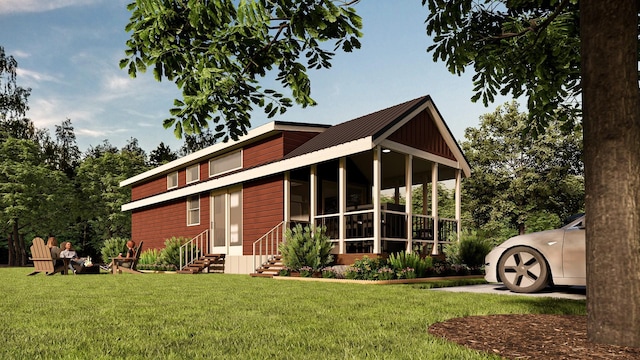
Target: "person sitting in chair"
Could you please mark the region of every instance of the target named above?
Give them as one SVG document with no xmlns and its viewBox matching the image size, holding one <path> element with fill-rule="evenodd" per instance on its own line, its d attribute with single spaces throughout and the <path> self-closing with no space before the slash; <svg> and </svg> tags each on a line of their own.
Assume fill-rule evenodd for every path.
<svg viewBox="0 0 640 360">
<path fill-rule="evenodd" d="M 60 256 L 61 250 L 58 246 L 58 243 L 55 237 L 51 236 L 50 236 L 47 241 L 47 246 L 50 250 L 54 266 L 54 268 L 58 268 L 59 266 L 63 266 L 63 263 L 61 259 L 60 261 Z"/>
<path fill-rule="evenodd" d="M 112 260 L 117 262 L 118 266 L 121 267 L 130 268 L 132 264 L 132 260 L 134 259 L 135 255 L 135 242 L 132 240 L 128 240 L 126 244 L 126 249 L 118 255 L 117 259 Z M 110 267 L 114 266 L 112 261 L 112 263 Z"/>
<path fill-rule="evenodd" d="M 93 266 L 90 262 L 90 258 L 82 258 L 78 256 L 76 252 L 73 248 L 71 242 L 68 241 L 64 243 L 64 249 L 60 253 L 60 258 L 70 259 L 69 265 L 69 269 L 73 270 L 74 273 L 81 271 L 83 267 L 88 266 Z"/>
</svg>

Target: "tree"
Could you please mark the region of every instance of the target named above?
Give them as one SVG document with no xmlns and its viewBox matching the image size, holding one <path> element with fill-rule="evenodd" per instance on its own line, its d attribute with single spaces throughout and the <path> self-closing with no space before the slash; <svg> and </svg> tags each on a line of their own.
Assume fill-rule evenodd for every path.
<svg viewBox="0 0 640 360">
<path fill-rule="evenodd" d="M 474 72 L 475 100 L 481 98 L 488 104 L 497 92 L 527 97 L 530 129 L 542 134 L 551 119 L 557 119 L 571 129 L 583 110 L 587 241 L 587 283 L 588 339 L 595 342 L 640 347 L 640 312 L 634 310 L 640 308 L 640 192 L 640 95 L 638 88 L 638 18 L 640 2 L 630 1 L 611 3 L 592 0 L 555 0 L 543 1 L 523 0 L 513 1 L 423 0 L 423 4 L 428 3 L 427 33 L 433 36 L 434 44 L 428 48 L 437 60 L 444 60 L 451 72 L 459 74 L 472 67 Z M 582 103 L 577 99 L 582 94 Z"/>
<path fill-rule="evenodd" d="M 71 178 L 73 175 L 75 170 L 79 163 L 81 154 L 76 142 L 75 132 L 70 119 L 67 119 L 55 127 L 56 141 L 55 154 L 56 152 L 56 168 L 66 174 Z"/>
<path fill-rule="evenodd" d="M 185 156 L 187 155 L 215 144 L 216 140 L 215 134 L 212 133 L 210 129 L 206 129 L 206 130 L 196 134 L 186 134 L 184 138 L 184 142 L 179 151 L 179 156 Z"/>
<path fill-rule="evenodd" d="M 37 143 L 31 140 L 19 139 L 11 137 L 0 143 L 0 206 L 1 210 L 0 219 L 3 224 L 8 224 L 9 254 L 9 265 L 25 265 L 27 261 L 25 239 L 26 234 L 39 234 L 43 236 L 44 231 L 50 232 L 63 228 L 71 222 L 69 210 L 72 188 L 68 179 L 62 172 L 51 169 L 45 166 L 42 160 L 42 153 Z"/>
<path fill-rule="evenodd" d="M 175 100 L 175 108 L 170 110 L 171 117 L 163 121 L 165 128 L 173 126 L 175 135 L 198 133 L 201 128 L 207 128 L 209 119 L 213 122 L 216 139 L 236 139 L 247 132 L 250 125 L 250 113 L 254 107 L 262 108 L 269 117 L 285 112 L 293 103 L 278 90 L 261 88 L 258 84 L 260 78 L 272 76 L 285 88 L 289 88 L 294 101 L 304 107 L 316 104 L 310 96 L 310 81 L 307 75 L 307 68 L 329 68 L 333 53 L 320 45 L 330 40 L 334 45 L 333 52 L 339 48 L 347 52 L 359 47 L 361 20 L 349 5 L 358 1 L 319 0 L 233 1 L 223 0 L 191 1 L 137 0 L 127 6 L 132 15 L 126 29 L 132 36 L 127 42 L 126 58 L 120 61 L 121 68 L 127 68 L 130 75 L 135 78 L 138 72 L 153 66 L 153 73 L 158 82 L 164 78 L 175 82 L 182 92 L 182 100 Z M 300 61 L 306 57 L 306 65 Z"/>
<path fill-rule="evenodd" d="M 98 250 L 104 240 L 114 237 L 130 238 L 131 224 L 131 214 L 121 211 L 121 206 L 131 200 L 131 188 L 120 188 L 119 182 L 148 170 L 144 155 L 134 146 L 126 146 L 120 151 L 112 152 L 113 148 L 106 142 L 101 149 L 94 149 L 93 156 L 86 157 L 77 169 L 77 179 L 84 203 L 81 221 L 85 223 L 97 236 L 92 239 L 86 239 L 88 245 Z"/>
<path fill-rule="evenodd" d="M 16 82 L 18 62 L 11 56 L 6 56 L 3 46 L 0 46 L 0 123 L 4 122 L 8 120 L 15 119 L 23 117 L 28 109 L 28 99 L 31 89 L 17 86 Z"/>
<path fill-rule="evenodd" d="M 574 131 L 563 133 L 557 121 L 549 120 L 546 132 L 536 137 L 524 131 L 528 125 L 527 114 L 520 113 L 516 101 L 500 106 L 495 112 L 481 116 L 479 128 L 467 128 L 461 146 L 472 168 L 473 176 L 465 180 L 463 205 L 471 214 L 476 228 L 481 229 L 485 225 L 493 223 L 506 223 L 523 235 L 526 230 L 526 225 L 533 215 L 536 219 L 543 211 L 555 214 L 557 219 L 564 219 L 576 213 L 584 211 L 584 196 L 582 154 L 582 132 L 578 126 Z"/>
<path fill-rule="evenodd" d="M 169 146 L 165 145 L 164 142 L 161 142 L 156 149 L 150 152 L 149 159 L 149 163 L 151 167 L 156 167 L 169 162 L 178 159 L 177 154 L 171 150 Z"/>
<path fill-rule="evenodd" d="M 587 216 L 587 291 L 588 337 L 593 341 L 640 347 L 640 290 L 640 94 L 638 88 L 638 15 L 640 11 L 640 2 L 634 1 L 617 2 L 613 5 L 590 0 L 581 2 L 581 50 L 585 140 L 586 202 L 586 212 L 597 216 Z"/>
</svg>

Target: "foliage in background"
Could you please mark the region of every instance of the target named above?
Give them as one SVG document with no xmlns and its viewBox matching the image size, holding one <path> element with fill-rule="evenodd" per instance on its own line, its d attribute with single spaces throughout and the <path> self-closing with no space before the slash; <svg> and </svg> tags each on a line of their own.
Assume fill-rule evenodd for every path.
<svg viewBox="0 0 640 360">
<path fill-rule="evenodd" d="M 191 239 L 184 237 L 171 237 L 173 238 L 166 239 L 164 243 L 165 247 L 162 251 L 160 256 L 160 260 L 162 264 L 171 265 L 178 267 L 180 264 L 180 247 Z"/>
<path fill-rule="evenodd" d="M 100 252 L 101 254 L 103 263 L 109 263 L 110 258 L 116 257 L 126 248 L 126 243 L 129 239 L 128 238 L 114 237 L 115 238 L 110 238 L 104 241 Z"/>
<path fill-rule="evenodd" d="M 497 228 L 505 225 L 516 230 L 521 234 L 528 232 L 526 225 L 530 223 L 529 219 L 543 212 L 554 214 L 561 219 L 584 210 L 584 185 L 582 155 L 582 133 L 580 128 L 576 128 L 569 132 L 561 131 L 559 122 L 554 119 L 548 119 L 548 130 L 536 138 L 526 133 L 527 121 L 526 114 L 520 113 L 516 102 L 505 104 L 494 112 L 482 116 L 480 128 L 466 128 L 465 139 L 461 146 L 470 164 L 473 176 L 464 180 L 462 206 L 470 214 L 473 221 L 471 228 L 483 230 L 486 226 L 489 233 L 495 233 Z"/>
<path fill-rule="evenodd" d="M 279 245 L 279 249 L 282 255 L 282 260 L 285 266 L 294 270 L 298 270 L 306 266 L 311 268 L 314 271 L 318 271 L 330 264 L 333 260 L 333 255 L 330 254 L 333 246 L 329 238 L 325 233 L 327 227 L 317 227 L 313 230 L 308 226 L 303 227 L 298 223 L 294 229 L 288 229 L 285 233 L 285 239 L 287 240 Z"/>
<path fill-rule="evenodd" d="M 425 277 L 427 269 L 433 266 L 432 260 L 430 257 L 422 258 L 419 253 L 411 252 L 413 253 L 399 252 L 388 255 L 389 257 L 387 261 L 391 268 L 397 272 L 400 272 L 404 269 L 410 268 L 413 269 L 417 277 Z"/>
</svg>

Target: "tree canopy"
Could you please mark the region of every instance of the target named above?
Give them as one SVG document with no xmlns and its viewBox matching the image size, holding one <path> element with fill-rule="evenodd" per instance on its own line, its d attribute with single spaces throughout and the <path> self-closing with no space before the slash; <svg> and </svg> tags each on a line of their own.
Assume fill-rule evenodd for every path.
<svg viewBox="0 0 640 360">
<path fill-rule="evenodd" d="M 357 1 L 318 0 L 236 1 L 226 0 L 196 1 L 137 0 L 127 6 L 132 15 L 126 29 L 132 35 L 127 42 L 126 58 L 119 63 L 133 77 L 151 67 L 156 80 L 168 79 L 175 82 L 182 92 L 182 99 L 175 99 L 175 107 L 170 110 L 171 117 L 163 121 L 166 128 L 173 126 L 175 135 L 198 133 L 212 121 L 216 139 L 236 139 L 247 132 L 250 125 L 250 113 L 254 107 L 262 108 L 269 118 L 284 112 L 295 102 L 305 107 L 316 103 L 311 97 L 311 85 L 307 72 L 308 68 L 320 69 L 331 67 L 330 61 L 338 49 L 348 52 L 359 47 L 361 19 L 349 5 Z M 292 100 L 283 94 L 282 89 L 262 88 L 258 80 L 271 76 L 291 93 Z M 328 49 L 322 46 L 327 42 L 334 44 Z"/>
<path fill-rule="evenodd" d="M 517 103 L 513 102 L 505 104 L 492 113 L 483 115 L 479 127 L 466 129 L 465 138 L 461 146 L 472 168 L 472 176 L 464 181 L 464 196 L 463 207 L 469 211 L 474 222 L 473 228 L 499 228 L 506 224 L 522 234 L 527 232 L 527 224 L 541 214 L 553 215 L 557 220 L 563 220 L 574 214 L 584 211 L 584 184 L 582 154 L 582 133 L 579 127 L 570 132 L 562 132 L 557 120 L 551 119 L 544 134 L 536 137 L 522 131 L 528 126 L 527 113 L 519 113 Z"/>
<path fill-rule="evenodd" d="M 434 61 L 444 61 L 450 72 L 460 74 L 470 69 L 474 72 L 473 81 L 475 93 L 471 101 L 482 100 L 485 106 L 494 101 L 496 94 L 511 95 L 515 98 L 526 97 L 530 124 L 526 130 L 531 130 L 535 133 L 543 132 L 550 119 L 556 119 L 569 130 L 580 120 L 581 111 L 579 15 L 577 0 L 560 0 L 538 1 L 524 0 L 506 1 L 484 0 L 422 0 L 423 5 L 428 4 L 427 33 L 435 42 L 427 49 L 432 52 Z"/>
</svg>

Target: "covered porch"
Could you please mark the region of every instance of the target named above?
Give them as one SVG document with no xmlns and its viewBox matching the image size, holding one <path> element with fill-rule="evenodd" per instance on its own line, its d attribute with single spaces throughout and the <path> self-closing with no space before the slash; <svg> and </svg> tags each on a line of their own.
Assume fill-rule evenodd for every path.
<svg viewBox="0 0 640 360">
<path fill-rule="evenodd" d="M 457 162 L 389 140 L 385 140 L 370 150 L 285 172 L 285 221 L 292 223 L 312 223 L 316 226 L 326 226 L 328 235 L 335 244 L 334 253 L 338 255 L 357 254 L 368 254 L 383 255 L 403 251 L 439 255 L 444 244 L 457 240 L 460 230 L 460 185 L 463 171 Z M 441 215 L 438 206 L 438 184 L 454 190 L 455 213 L 445 217 Z"/>
</svg>

